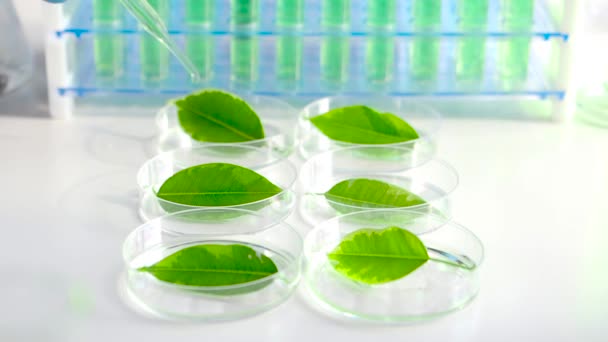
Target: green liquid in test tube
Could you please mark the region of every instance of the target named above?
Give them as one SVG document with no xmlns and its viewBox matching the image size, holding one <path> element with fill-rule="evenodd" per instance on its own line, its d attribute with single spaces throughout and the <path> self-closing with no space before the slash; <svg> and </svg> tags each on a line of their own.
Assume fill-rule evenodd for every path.
<svg viewBox="0 0 608 342">
<path fill-rule="evenodd" d="M 416 30 L 430 31 L 436 29 L 441 25 L 442 0 L 413 0 L 413 18 L 414 26 Z"/>
<path fill-rule="evenodd" d="M 513 38 L 509 38 L 499 42 L 499 54 L 500 72 L 502 77 L 507 80 L 514 81 L 525 81 L 528 76 L 528 68 L 530 52 L 531 39 L 526 37 L 517 37 Z"/>
<path fill-rule="evenodd" d="M 301 72 L 303 55 L 303 42 L 301 37 L 293 33 L 303 25 L 304 0 L 277 0 L 277 23 L 279 28 L 286 31 L 277 38 L 276 58 L 277 64 L 277 75 L 280 80 L 289 81 L 298 81 L 301 77 Z"/>
<path fill-rule="evenodd" d="M 96 70 L 97 76 L 103 78 L 118 78 L 124 73 L 125 55 L 125 40 L 124 36 L 118 34 L 102 33 L 95 36 L 94 43 L 94 47 Z"/>
<path fill-rule="evenodd" d="M 329 37 L 324 37 L 321 46 L 321 71 L 323 79 L 334 84 L 344 83 L 347 79 L 347 73 L 349 65 L 350 49 L 349 38 L 341 36 L 327 36 Z"/>
<path fill-rule="evenodd" d="M 235 25 L 257 25 L 259 18 L 259 0 L 231 0 L 232 16 L 232 23 Z"/>
<path fill-rule="evenodd" d="M 94 0 L 93 3 L 94 18 L 93 19 L 95 25 L 112 25 L 117 23 L 121 21 L 122 11 L 122 6 L 119 0 Z"/>
<path fill-rule="evenodd" d="M 350 13 L 351 9 L 350 0 L 323 0 L 322 11 L 322 25 L 326 27 L 342 27 L 350 25 Z"/>
<path fill-rule="evenodd" d="M 499 43 L 499 63 L 500 73 L 503 78 L 510 81 L 523 81 L 527 79 L 530 54 L 531 39 L 527 37 L 514 37 L 510 38 L 506 38 Z M 524 33 L 531 32 L 533 24 L 535 0 L 501 0 L 501 11 L 503 23 L 503 28 L 508 32 L 515 32 Z"/>
<path fill-rule="evenodd" d="M 258 60 L 259 46 L 258 37 L 244 35 L 242 36 L 234 36 L 231 40 L 231 59 L 232 79 L 236 81 L 249 82 L 257 80 L 258 74 Z"/>
<path fill-rule="evenodd" d="M 331 31 L 328 36 L 322 38 L 321 47 L 321 71 L 323 79 L 333 84 L 343 84 L 347 79 L 347 72 L 349 64 L 350 52 L 350 47 L 349 38 L 342 35 L 342 30 L 346 28 L 350 25 L 350 15 L 351 5 L 350 0 L 323 0 L 322 5 L 322 24 L 325 29 Z"/>
<path fill-rule="evenodd" d="M 459 39 L 457 44 L 456 67 L 456 75 L 458 80 L 482 80 L 483 74 L 485 67 L 486 43 L 486 38 L 481 36 L 466 36 Z M 460 30 L 464 32 L 473 34 L 487 31 L 489 0 L 460 0 L 458 4 L 458 10 L 460 22 Z"/>
<path fill-rule="evenodd" d="M 432 80 L 436 78 L 438 72 L 440 45 L 440 39 L 433 37 L 427 37 L 421 36 L 412 39 L 412 45 L 410 49 L 410 67 L 412 77 L 417 80 Z M 422 32 L 432 32 L 438 29 L 441 24 L 442 0 L 413 0 L 413 18 L 414 30 Z"/>
<path fill-rule="evenodd" d="M 145 33 L 141 36 L 140 47 L 140 55 L 142 78 L 146 81 L 155 82 L 163 80 L 168 77 L 170 53 L 158 40 L 147 33 Z M 159 15 L 165 22 L 168 21 L 170 11 L 169 0 L 147 0 L 150 5 L 156 10 Z"/>
<path fill-rule="evenodd" d="M 208 79 L 212 76 L 214 57 L 214 40 L 212 36 L 208 35 L 192 34 L 186 36 L 186 53 L 198 70 L 202 80 Z M 186 22 L 189 28 L 193 30 L 209 30 L 212 26 L 214 11 L 214 6 L 215 0 L 186 0 Z"/>
<path fill-rule="evenodd" d="M 394 58 L 394 41 L 392 38 L 382 34 L 388 31 L 394 27 L 396 19 L 396 0 L 368 0 L 368 9 L 367 26 L 370 31 L 376 33 L 368 38 L 366 44 L 366 70 L 368 80 L 372 82 L 389 82 L 392 78 Z"/>
<path fill-rule="evenodd" d="M 412 45 L 410 51 L 410 61 L 411 75 L 414 79 L 427 81 L 435 79 L 437 75 L 439 62 L 440 40 L 439 38 L 429 37 L 417 37 L 412 39 Z"/>
<path fill-rule="evenodd" d="M 302 38 L 297 36 L 291 36 L 288 35 L 284 36 L 277 37 L 277 74 L 279 79 L 289 81 L 296 81 L 301 78 L 301 74 L 303 55 L 303 45 Z"/>
<path fill-rule="evenodd" d="M 277 25 L 280 27 L 296 27 L 302 25 L 304 20 L 304 0 L 277 0 Z"/>
<path fill-rule="evenodd" d="M 125 52 L 125 40 L 122 35 L 110 33 L 100 33 L 94 37 L 94 56 L 97 76 L 103 78 L 116 78 L 121 76 L 124 72 Z M 93 20 L 95 28 L 102 31 L 106 29 L 110 30 L 115 28 L 121 24 L 123 16 L 123 11 L 119 0 L 95 0 L 93 4 L 94 15 Z"/>
<path fill-rule="evenodd" d="M 377 36 L 372 36 L 368 38 L 366 48 L 366 67 L 368 79 L 373 82 L 386 82 L 391 81 L 393 75 L 394 55 L 394 50 L 395 46 L 393 37 Z"/>
<path fill-rule="evenodd" d="M 395 25 L 396 17 L 396 0 L 368 0 L 368 14 L 367 25 L 371 28 L 381 28 L 386 29 L 391 28 Z"/>
</svg>

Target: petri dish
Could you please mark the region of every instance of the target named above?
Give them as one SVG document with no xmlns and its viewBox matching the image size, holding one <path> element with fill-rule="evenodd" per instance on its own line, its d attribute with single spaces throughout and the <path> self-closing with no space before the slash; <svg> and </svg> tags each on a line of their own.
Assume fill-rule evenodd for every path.
<svg viewBox="0 0 608 342">
<path fill-rule="evenodd" d="M 300 111 L 298 122 L 297 138 L 299 142 L 299 153 L 304 159 L 308 159 L 316 154 L 338 148 L 361 146 L 401 147 L 407 153 L 399 155 L 401 162 L 411 167 L 421 164 L 433 158 L 436 151 L 436 138 L 441 122 L 441 115 L 432 108 L 422 103 L 408 99 L 393 97 L 369 97 L 340 96 L 336 97 L 327 97 L 313 102 Z M 354 105 L 365 105 L 380 112 L 393 114 L 408 122 L 419 133 L 420 138 L 402 143 L 375 145 L 355 144 L 331 140 L 326 136 L 311 123 L 310 119 L 326 113 L 331 110 Z M 393 160 L 398 157 L 393 155 Z"/>
<path fill-rule="evenodd" d="M 169 214 L 203 207 L 186 205 L 172 202 L 160 198 L 155 195 L 166 180 L 179 171 L 193 166 L 210 163 L 226 163 L 233 164 L 248 168 L 266 177 L 269 181 L 283 189 L 280 193 L 274 196 L 259 201 L 228 207 L 259 212 L 266 219 L 266 225 L 271 225 L 286 218 L 292 212 L 295 202 L 295 195 L 292 188 L 297 178 L 297 171 L 294 165 L 286 159 L 279 158 L 276 151 L 258 147 L 227 144 L 215 144 L 190 148 L 183 148 L 163 153 L 147 161 L 140 169 L 137 176 L 137 180 L 139 191 L 139 215 L 145 221 Z"/>
<path fill-rule="evenodd" d="M 296 288 L 300 278 L 303 242 L 299 234 L 287 224 L 281 222 L 267 227 L 265 218 L 259 213 L 230 208 L 218 208 L 214 209 L 197 209 L 168 215 L 148 222 L 135 229 L 126 239 L 123 246 L 123 258 L 126 265 L 121 288 L 126 304 L 138 312 L 156 318 L 172 320 L 217 321 L 232 320 L 250 316 L 272 309 L 287 300 Z M 152 266 L 166 257 L 186 248 L 204 245 L 235 245 L 241 245 L 251 248 L 258 256 L 262 255 L 273 261 L 276 266 L 277 272 L 266 277 L 252 281 L 229 286 L 200 286 L 180 285 L 160 280 L 149 272 L 139 271 L 143 267 Z M 238 221 L 221 219 L 227 216 L 239 216 Z"/>
<path fill-rule="evenodd" d="M 303 164 L 298 177 L 297 192 L 300 198 L 298 205 L 298 209 L 301 216 L 309 225 L 315 225 L 339 215 L 351 212 L 379 209 L 381 205 L 364 204 L 358 205 L 339 203 L 324 195 L 335 185 L 343 181 L 353 179 L 368 179 L 380 181 L 403 188 L 423 199 L 424 203 L 397 209 L 403 209 L 441 216 L 446 218 L 450 218 L 450 196 L 459 184 L 459 178 L 455 169 L 445 161 L 439 160 L 431 160 L 419 166 L 410 168 L 407 164 L 403 162 L 400 156 L 408 153 L 409 149 L 405 147 L 397 146 L 384 147 L 380 146 L 359 146 L 339 149 L 318 154 Z M 376 160 L 375 156 L 380 155 L 396 155 L 397 159 L 387 158 Z"/>
<path fill-rule="evenodd" d="M 479 239 L 469 230 L 440 216 L 425 214 L 418 212 L 387 209 L 381 209 L 373 211 L 353 213 L 334 218 L 317 225 L 306 237 L 304 245 L 304 255 L 306 267 L 303 283 L 305 294 L 314 308 L 335 318 L 361 320 L 388 323 L 400 323 L 432 319 L 463 308 L 474 299 L 479 290 L 479 271 L 484 255 L 484 249 Z M 393 226 L 408 230 L 418 236 L 426 247 L 430 257 L 444 262 L 430 260 L 408 275 L 400 279 L 384 284 L 370 285 L 352 280 L 337 272 L 331 264 L 327 256 L 341 242 L 344 237 L 360 229 L 382 229 Z M 458 267 L 447 263 L 462 265 Z"/>
<path fill-rule="evenodd" d="M 241 98 L 249 104 L 261 119 L 265 132 L 266 138 L 244 142 L 230 143 L 235 146 L 242 146 L 261 147 L 268 148 L 274 151 L 277 157 L 284 158 L 288 157 L 295 149 L 295 128 L 297 112 L 291 105 L 284 101 L 272 97 L 256 96 L 245 96 Z M 183 130 L 179 122 L 178 113 L 178 109 L 172 101 L 158 111 L 156 118 L 156 124 L 159 132 L 158 139 L 158 148 L 159 152 L 166 152 L 177 148 L 196 147 L 217 144 L 217 143 L 198 141 L 194 139 Z"/>
</svg>

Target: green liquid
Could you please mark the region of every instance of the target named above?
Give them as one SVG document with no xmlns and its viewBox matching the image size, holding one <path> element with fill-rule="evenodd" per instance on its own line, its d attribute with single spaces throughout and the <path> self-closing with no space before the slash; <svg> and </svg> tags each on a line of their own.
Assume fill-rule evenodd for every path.
<svg viewBox="0 0 608 342">
<path fill-rule="evenodd" d="M 235 25 L 252 25 L 257 24 L 259 17 L 259 4 L 258 0 L 231 0 L 232 8 L 232 23 Z"/>
<path fill-rule="evenodd" d="M 304 20 L 304 0 L 277 0 L 277 25 L 284 27 L 290 27 L 302 25 Z"/>
<path fill-rule="evenodd" d="M 410 49 L 410 62 L 411 76 L 417 80 L 432 80 L 436 78 L 438 71 L 439 61 L 440 39 L 431 37 L 418 37 L 412 39 L 412 45 Z"/>
<path fill-rule="evenodd" d="M 231 59 L 232 79 L 238 81 L 246 81 L 248 82 L 257 80 L 258 76 L 258 59 L 259 43 L 257 37 L 247 36 L 234 36 L 231 41 Z"/>
<path fill-rule="evenodd" d="M 186 23 L 189 25 L 209 25 L 213 22 L 214 6 L 215 0 L 186 0 L 186 14 L 185 12 Z"/>
<path fill-rule="evenodd" d="M 527 79 L 528 75 L 528 70 L 530 51 L 531 39 L 526 37 L 519 37 L 517 38 L 510 38 L 503 41 L 499 42 L 499 54 L 500 74 L 502 78 L 511 81 L 523 81 Z"/>
<path fill-rule="evenodd" d="M 436 29 L 441 25 L 442 0 L 413 0 L 413 13 L 414 27 L 419 30 L 431 30 Z"/>
<path fill-rule="evenodd" d="M 322 13 L 322 25 L 325 26 L 335 27 L 338 26 L 348 26 L 350 23 L 350 0 L 323 0 Z"/>
<path fill-rule="evenodd" d="M 349 40 L 347 37 L 334 36 L 323 37 L 321 48 L 321 71 L 323 79 L 332 83 L 342 83 L 346 82 L 350 55 L 349 51 L 350 47 Z"/>
<path fill-rule="evenodd" d="M 396 21 L 396 0 L 368 0 L 368 25 L 372 27 L 380 28 L 393 27 Z"/>
<path fill-rule="evenodd" d="M 460 21 L 460 29 L 466 31 L 485 31 L 488 21 L 488 17 L 489 7 L 488 0 L 460 0 L 458 4 L 458 10 Z"/>
<path fill-rule="evenodd" d="M 101 33 L 94 36 L 94 54 L 96 73 L 97 76 L 103 78 L 114 78 L 119 77 L 124 73 L 125 50 L 125 38 L 119 35 Z M 113 29 L 122 22 L 123 14 L 122 6 L 118 0 L 94 0 L 93 5 L 93 21 L 95 29 Z"/>
<path fill-rule="evenodd" d="M 169 65 L 170 53 L 158 40 L 147 33 L 142 35 L 140 43 L 140 57 L 142 77 L 145 81 L 149 81 L 154 82 L 163 80 L 167 78 L 169 69 Z M 149 4 L 153 7 L 164 21 L 167 22 L 169 15 L 169 0 L 147 0 Z"/>
<path fill-rule="evenodd" d="M 186 53 L 199 72 L 200 75 L 203 80 L 208 79 L 212 76 L 214 58 L 214 43 L 213 38 L 207 35 L 200 35 L 192 34 L 186 36 Z M 213 21 L 215 0 L 186 0 L 186 22 L 189 28 L 193 30 L 202 30 L 210 28 Z"/>
<path fill-rule="evenodd" d="M 94 43 L 94 51 L 96 71 L 97 76 L 103 78 L 115 78 L 119 77 L 124 73 L 125 53 L 125 41 L 124 36 L 113 34 L 99 34 L 95 36 Z"/>
<path fill-rule="evenodd" d="M 104 24 L 113 24 L 122 20 L 122 8 L 121 4 L 119 0 L 93 0 L 93 20 L 95 25 Z"/>
<path fill-rule="evenodd" d="M 202 80 L 211 78 L 213 73 L 214 53 L 214 44 L 213 37 L 205 35 L 188 35 L 186 39 L 186 53 L 199 72 Z"/>
<path fill-rule="evenodd" d="M 499 44 L 499 68 L 501 77 L 508 81 L 516 81 L 520 82 L 526 80 L 528 75 L 531 39 L 526 37 L 514 37 L 503 40 Z M 515 32 L 529 32 L 532 30 L 535 4 L 534 0 L 501 0 L 501 10 L 503 21 L 503 26 L 506 31 Z"/>
<path fill-rule="evenodd" d="M 295 81 L 300 80 L 301 74 L 303 55 L 303 42 L 301 37 L 295 36 L 279 36 L 277 39 L 277 75 L 280 80 L 289 81 Z"/>
<path fill-rule="evenodd" d="M 368 79 L 373 82 L 387 82 L 392 80 L 394 60 L 394 47 L 395 47 L 393 38 L 387 37 L 377 37 L 368 37 L 366 49 L 366 67 Z"/>
<path fill-rule="evenodd" d="M 410 62 L 411 76 L 416 80 L 432 80 L 436 78 L 438 71 L 439 60 L 440 40 L 432 37 L 417 37 L 412 39 L 412 44 L 410 50 Z M 441 25 L 442 0 L 413 0 L 413 22 L 415 30 L 424 31 L 433 31 L 438 29 Z"/>
<path fill-rule="evenodd" d="M 533 24 L 535 1 L 533 0 L 501 0 L 501 8 L 500 8 L 502 15 L 504 28 L 508 30 L 529 30 Z"/>
<path fill-rule="evenodd" d="M 457 79 L 462 80 L 482 80 L 485 67 L 486 38 L 470 37 L 463 37 L 458 40 L 457 48 L 456 71 Z"/>
<path fill-rule="evenodd" d="M 482 37 L 463 37 L 458 40 L 456 60 L 456 75 L 458 80 L 482 80 L 483 74 L 485 67 L 486 39 Z M 465 32 L 485 32 L 487 28 L 489 7 L 488 0 L 461 0 L 458 4 L 459 6 L 458 11 L 460 19 L 460 29 Z"/>
</svg>

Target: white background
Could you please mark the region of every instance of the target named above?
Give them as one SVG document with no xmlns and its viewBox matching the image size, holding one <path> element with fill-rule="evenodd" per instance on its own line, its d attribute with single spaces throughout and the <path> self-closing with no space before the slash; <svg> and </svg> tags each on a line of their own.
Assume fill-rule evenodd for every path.
<svg viewBox="0 0 608 342">
<path fill-rule="evenodd" d="M 297 295 L 277 309 L 251 319 L 221 324 L 175 324 L 141 318 L 126 307 L 120 299 L 117 282 L 122 269 L 121 243 L 130 230 L 137 226 L 135 171 L 153 151 L 152 120 L 144 118 L 79 118 L 66 122 L 30 117 L 45 116 L 43 71 L 39 71 L 27 100 L 0 99 L 0 341 L 58 341 L 62 342 L 115 341 L 343 341 L 608 341 L 608 131 L 582 125 L 488 120 L 446 120 L 441 135 L 439 156 L 451 162 L 459 172 L 462 182 L 452 198 L 454 219 L 473 230 L 484 242 L 487 254 L 481 275 L 481 292 L 475 302 L 464 310 L 435 321 L 407 326 L 387 326 L 335 321 L 312 309 Z M 18 7 L 33 43 L 41 43 L 43 16 L 36 0 L 19 0 Z"/>
</svg>

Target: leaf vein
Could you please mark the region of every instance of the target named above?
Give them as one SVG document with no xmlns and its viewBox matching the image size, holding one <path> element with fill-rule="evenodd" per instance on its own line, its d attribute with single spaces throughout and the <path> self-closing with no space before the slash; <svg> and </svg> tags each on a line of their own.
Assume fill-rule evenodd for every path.
<svg viewBox="0 0 608 342">
<path fill-rule="evenodd" d="M 179 107 L 183 110 L 193 113 L 194 115 L 198 115 L 206 119 L 227 129 L 247 139 L 252 140 L 256 140 L 256 138 L 247 134 L 244 132 L 225 123 L 220 120 L 216 119 L 209 115 L 207 115 L 203 112 L 199 112 L 195 110 L 193 110 L 186 105 L 180 104 Z"/>
</svg>

